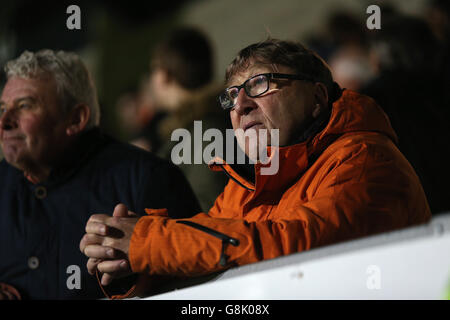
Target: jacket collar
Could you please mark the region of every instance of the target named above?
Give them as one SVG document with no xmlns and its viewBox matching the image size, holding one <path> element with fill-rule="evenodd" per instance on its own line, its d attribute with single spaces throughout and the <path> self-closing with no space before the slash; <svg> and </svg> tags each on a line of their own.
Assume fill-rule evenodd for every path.
<svg viewBox="0 0 450 320">
<path fill-rule="evenodd" d="M 217 157 L 210 161 L 209 166 L 213 171 L 223 170 L 227 175 L 237 183 L 246 189 L 254 192 L 254 198 L 265 192 L 272 197 L 277 198 L 279 193 L 283 193 L 285 189 L 297 181 L 299 177 L 308 168 L 309 160 L 308 143 L 326 124 L 325 120 L 329 118 L 329 114 L 314 122 L 308 130 L 309 134 L 303 134 L 298 144 L 282 147 L 268 147 L 267 150 L 268 159 L 265 163 L 259 162 L 255 164 L 228 164 L 222 159 Z M 248 174 L 249 169 L 253 171 L 254 175 Z"/>
<path fill-rule="evenodd" d="M 72 177 L 84 164 L 89 159 L 96 153 L 98 149 L 102 147 L 107 141 L 106 137 L 101 132 L 99 128 L 93 128 L 81 134 L 65 152 L 58 165 L 53 168 L 52 169 L 47 180 L 37 184 L 49 187 L 60 184 Z M 26 179 L 33 184 L 36 185 L 37 183 L 29 179 L 29 177 L 25 176 Z"/>
<path fill-rule="evenodd" d="M 227 164 L 223 159 L 215 158 L 208 163 L 213 172 L 222 170 L 232 179 L 247 190 L 254 192 L 253 197 L 264 194 L 271 198 L 280 196 L 287 188 L 297 181 L 306 170 L 331 143 L 344 134 L 348 133 L 369 131 L 384 134 L 396 143 L 397 137 L 386 115 L 372 98 L 362 95 L 350 90 L 344 90 L 341 97 L 333 104 L 331 114 L 315 122 L 301 138 L 299 143 L 284 147 L 268 147 L 268 152 L 271 156 L 269 163 L 263 164 L 259 162 L 254 165 L 255 181 L 250 181 L 239 174 L 234 165 Z M 264 174 L 265 168 L 276 167 L 273 162 L 278 159 L 278 169 L 273 175 Z"/>
<path fill-rule="evenodd" d="M 238 166 L 246 166 L 244 165 L 232 165 L 228 164 L 220 158 L 215 158 L 208 164 L 212 171 L 218 171 L 223 170 L 228 176 L 242 187 L 254 193 L 252 197 L 257 197 L 262 194 L 275 198 L 282 194 L 287 187 L 295 182 L 307 168 L 309 163 L 308 159 L 307 142 L 303 142 L 295 145 L 284 147 L 268 147 L 269 161 L 265 164 L 259 162 L 253 165 L 255 181 L 250 181 L 239 174 Z"/>
</svg>

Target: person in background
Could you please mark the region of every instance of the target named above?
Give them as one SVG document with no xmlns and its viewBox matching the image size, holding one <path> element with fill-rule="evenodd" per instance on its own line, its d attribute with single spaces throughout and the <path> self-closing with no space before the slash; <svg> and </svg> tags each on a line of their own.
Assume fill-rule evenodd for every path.
<svg viewBox="0 0 450 320">
<path fill-rule="evenodd" d="M 450 2 L 445 0 L 429 0 L 426 8 L 424 17 L 437 40 L 439 44 L 439 57 L 442 62 L 440 74 L 443 76 L 442 83 L 444 88 L 446 89 L 450 87 Z M 449 90 L 445 90 L 445 105 L 450 107 L 450 94 Z"/>
<path fill-rule="evenodd" d="M 155 140 L 154 131 L 153 129 L 151 136 L 142 136 L 142 130 L 152 121 L 157 122 L 157 116 L 164 116 L 165 114 L 154 110 L 152 101 L 148 87 L 149 80 L 148 75 L 144 75 L 140 81 L 137 89 L 131 88 L 120 95 L 115 105 L 115 111 L 119 120 L 118 125 L 123 140 L 130 141 L 134 145 L 151 152 L 158 150 L 160 142 Z"/>
<path fill-rule="evenodd" d="M 138 215 L 142 215 L 147 207 L 168 208 L 170 215 L 175 218 L 189 217 L 199 212 L 199 205 L 187 181 L 175 166 L 149 153 L 128 144 L 123 144 L 104 134 L 99 130 L 100 112 L 96 91 L 91 75 L 80 58 L 75 53 L 47 50 L 42 50 L 35 53 L 26 51 L 16 59 L 9 61 L 5 67 L 7 81 L 0 98 L 0 143 L 4 156 L 0 166 L 0 299 L 97 299 L 104 296 L 97 283 L 96 278 L 88 274 L 85 268 L 81 268 L 88 260 L 79 251 L 78 241 L 85 231 L 85 225 L 91 213 L 111 212 L 118 203 L 123 203 Z M 132 275 L 106 289 L 113 294 L 135 280 Z"/>
<path fill-rule="evenodd" d="M 152 105 L 157 111 L 152 121 L 149 122 L 137 139 L 132 142 L 136 145 L 151 150 L 166 159 L 171 159 L 173 148 L 179 141 L 171 141 L 172 132 L 177 129 L 187 129 L 193 138 L 194 134 L 194 121 L 201 121 L 203 132 L 211 128 L 218 129 L 224 134 L 227 128 L 231 128 L 231 124 L 223 111 L 217 109 L 217 95 L 223 89 L 223 85 L 218 85 L 213 82 L 214 72 L 214 57 L 213 48 L 207 36 L 201 31 L 192 27 L 179 27 L 171 32 L 165 39 L 156 46 L 151 59 L 151 72 L 148 85 L 140 90 L 140 96 L 147 97 L 141 100 L 150 101 L 147 105 Z M 203 210 L 208 210 L 213 204 L 218 195 L 222 192 L 227 181 L 226 177 L 219 176 L 208 170 L 204 163 L 184 163 L 179 166 L 190 183 L 198 199 Z M 195 145 L 203 150 L 206 144 L 202 141 Z M 192 154 L 199 150 L 194 150 L 194 143 L 192 143 Z"/>
<path fill-rule="evenodd" d="M 328 63 L 333 73 L 333 78 L 341 87 L 357 91 L 374 76 L 369 63 L 367 45 L 367 29 L 364 22 L 360 17 L 345 10 L 338 9 L 331 12 L 326 19 L 321 32 L 316 32 L 307 38 L 310 47 L 321 55 Z M 389 9 L 383 8 L 383 17 Z"/>
<path fill-rule="evenodd" d="M 441 47 L 426 22 L 420 18 L 406 16 L 399 14 L 393 14 L 383 18 L 383 27 L 379 30 L 373 30 L 370 39 L 370 52 L 372 67 L 376 75 L 374 79 L 361 88 L 361 92 L 373 97 L 387 114 L 399 138 L 398 147 L 409 161 L 420 178 L 433 213 L 440 213 L 450 209 L 446 182 L 450 179 L 450 171 L 447 164 L 447 148 L 449 137 L 447 122 L 449 118 L 448 93 L 448 83 L 444 65 L 447 61 L 441 59 L 442 55 Z"/>
<path fill-rule="evenodd" d="M 213 170 L 220 171 L 230 177 L 228 184 L 209 211 L 187 219 L 173 219 L 162 214 L 161 210 L 146 210 L 150 215 L 143 217 L 127 217 L 115 220 L 106 215 L 91 215 L 79 249 L 90 258 L 87 266 L 91 274 L 97 270 L 113 278 L 119 278 L 133 272 L 155 277 L 167 275 L 190 277 L 209 274 L 235 267 L 357 238 L 428 222 L 431 216 L 427 200 L 418 177 L 409 163 L 396 146 L 397 137 L 386 115 L 372 98 L 350 90 L 342 90 L 334 81 L 329 68 L 318 55 L 296 42 L 269 39 L 243 48 L 228 67 L 226 73 L 226 87 L 219 99 L 221 107 L 228 111 L 235 132 L 242 131 L 270 132 L 267 137 L 269 161 L 263 162 L 261 157 L 256 157 L 256 163 L 246 171 L 243 164 L 227 163 L 218 158 L 210 165 Z M 267 146 L 262 140 L 237 139 L 241 147 L 250 157 L 254 148 Z M 123 235 L 120 239 L 111 232 L 102 232 L 102 228 L 120 229 Z M 124 259 L 108 259 L 108 249 L 123 255 Z M 271 172 L 264 171 L 274 162 L 278 162 L 278 169 Z"/>
<path fill-rule="evenodd" d="M 450 38 L 450 5 L 448 1 L 444 0 L 428 0 L 427 3 L 425 18 L 438 41 L 446 45 L 448 50 Z"/>
</svg>

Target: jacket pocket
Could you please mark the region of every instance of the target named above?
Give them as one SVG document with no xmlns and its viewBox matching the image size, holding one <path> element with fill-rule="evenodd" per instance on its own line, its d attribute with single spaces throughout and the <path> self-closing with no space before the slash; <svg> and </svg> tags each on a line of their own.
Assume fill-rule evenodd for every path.
<svg viewBox="0 0 450 320">
<path fill-rule="evenodd" d="M 236 247 L 239 245 L 239 240 L 231 237 L 222 233 L 191 221 L 180 220 L 176 222 L 182 224 L 183 224 L 188 226 L 206 233 L 219 239 L 222 241 L 221 255 L 219 261 L 219 265 L 223 267 L 226 266 L 228 257 L 225 253 L 226 245 L 230 244 Z"/>
</svg>

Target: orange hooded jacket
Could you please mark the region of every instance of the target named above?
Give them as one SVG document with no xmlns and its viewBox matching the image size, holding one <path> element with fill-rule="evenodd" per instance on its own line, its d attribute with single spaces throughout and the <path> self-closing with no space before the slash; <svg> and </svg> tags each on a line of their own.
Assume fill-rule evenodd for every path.
<svg viewBox="0 0 450 320">
<path fill-rule="evenodd" d="M 166 274 L 188 276 L 200 275 L 217 271 L 234 266 L 248 264 L 346 240 L 426 222 L 432 216 L 420 181 L 409 163 L 395 146 L 396 136 L 386 115 L 371 98 L 346 89 L 338 101 L 334 103 L 328 125 L 320 132 L 305 142 L 277 149 L 279 153 L 279 172 L 275 175 L 261 175 L 262 164 L 255 164 L 255 184 L 240 177 L 229 165 L 211 164 L 212 170 L 225 170 L 231 178 L 209 213 L 200 213 L 189 219 L 170 219 L 164 216 L 164 209 L 155 210 L 147 209 L 148 216 L 141 218 L 136 225 L 129 248 L 129 257 L 132 271 L 152 275 Z"/>
</svg>

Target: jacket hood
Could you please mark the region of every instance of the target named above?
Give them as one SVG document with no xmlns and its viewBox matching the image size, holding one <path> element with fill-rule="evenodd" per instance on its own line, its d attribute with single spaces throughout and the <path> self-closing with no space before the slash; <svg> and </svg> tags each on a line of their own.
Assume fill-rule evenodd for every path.
<svg viewBox="0 0 450 320">
<path fill-rule="evenodd" d="M 333 104 L 330 120 L 324 130 L 317 135 L 314 139 L 320 140 L 324 138 L 328 135 L 339 135 L 354 132 L 375 132 L 383 134 L 389 137 L 394 143 L 398 143 L 398 138 L 391 125 L 389 119 L 383 110 L 377 104 L 374 99 L 351 90 L 344 90 L 341 97 Z"/>
<path fill-rule="evenodd" d="M 268 147 L 269 160 L 264 164 L 258 162 L 254 167 L 256 180 L 252 183 L 242 177 L 228 164 L 220 158 L 215 158 L 209 162 L 210 168 L 215 171 L 223 170 L 236 182 L 248 190 L 257 192 L 264 189 L 276 196 L 278 192 L 298 179 L 298 176 L 304 172 L 326 148 L 342 135 L 354 133 L 370 132 L 382 134 L 390 138 L 393 142 L 397 144 L 397 137 L 387 116 L 372 98 L 350 90 L 344 90 L 341 97 L 333 104 L 329 120 L 325 128 L 305 141 L 297 144 L 283 147 Z M 269 169 L 275 167 L 275 171 Z"/>
</svg>

